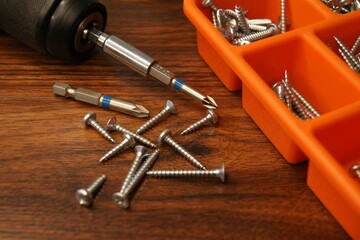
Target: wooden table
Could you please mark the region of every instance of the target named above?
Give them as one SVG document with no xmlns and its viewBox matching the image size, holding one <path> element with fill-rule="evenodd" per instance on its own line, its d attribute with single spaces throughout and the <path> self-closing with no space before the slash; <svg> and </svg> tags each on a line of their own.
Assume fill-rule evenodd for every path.
<svg viewBox="0 0 360 240">
<path fill-rule="evenodd" d="M 191 135 L 185 136 L 174 135 L 174 139 L 178 142 L 209 168 L 216 168 L 224 162 L 228 181 L 224 185 L 218 179 L 154 179 L 146 178 L 134 196 L 129 210 L 119 209 L 112 199 L 112 194 L 119 190 L 135 155 L 131 149 L 102 165 L 97 160 L 114 146 L 102 138 L 93 129 L 84 127 L 82 119 L 87 112 L 96 112 L 100 123 L 105 124 L 108 118 L 115 116 L 127 129 L 136 130 L 145 120 L 114 112 L 54 95 L 51 89 L 56 80 L 75 86 L 86 88 L 145 106 L 154 115 L 163 109 L 167 100 L 173 100 L 178 112 L 144 135 L 155 142 L 162 130 L 169 128 L 176 134 L 190 124 L 205 116 L 205 109 L 201 104 L 155 80 L 147 79 L 98 52 L 90 60 L 80 64 L 67 62 L 49 57 L 36 52 L 4 33 L 0 33 L 0 139 L 0 239 L 241 239 L 349 239 L 346 233 L 306 185 L 307 162 L 293 166 L 288 164 L 242 108 L 241 91 L 229 92 L 199 56 L 197 52 L 195 29 L 184 15 L 181 0 L 126 0 L 122 1 L 104 0 L 109 12 L 107 32 L 118 36 L 153 57 L 196 89 L 215 98 L 218 104 L 219 123 L 215 126 L 208 126 Z M 108 180 L 91 209 L 80 207 L 75 200 L 75 190 L 87 186 L 102 174 L 107 174 Z M 161 154 L 153 169 L 196 169 L 168 146 L 160 146 Z M 123 135 L 115 133 L 114 137 L 120 142 Z"/>
</svg>

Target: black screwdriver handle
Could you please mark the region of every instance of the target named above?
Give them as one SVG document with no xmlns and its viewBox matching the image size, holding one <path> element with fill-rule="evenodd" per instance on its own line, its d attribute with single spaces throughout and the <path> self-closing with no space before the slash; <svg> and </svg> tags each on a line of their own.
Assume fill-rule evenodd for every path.
<svg viewBox="0 0 360 240">
<path fill-rule="evenodd" d="M 90 25 L 96 24 L 98 29 L 104 30 L 107 18 L 107 11 L 101 0 L 0 0 L 0 29 L 36 50 L 49 54 L 49 55 L 65 59 L 78 60 L 87 58 L 95 45 L 82 37 L 83 30 Z"/>
</svg>

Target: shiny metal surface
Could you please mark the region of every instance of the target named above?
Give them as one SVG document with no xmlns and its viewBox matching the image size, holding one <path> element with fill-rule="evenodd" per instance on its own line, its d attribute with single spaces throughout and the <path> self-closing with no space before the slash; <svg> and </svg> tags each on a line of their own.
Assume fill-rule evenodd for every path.
<svg viewBox="0 0 360 240">
<path fill-rule="evenodd" d="M 132 103 L 122 100 L 114 98 L 110 96 L 105 96 L 101 93 L 86 89 L 82 88 L 78 88 L 76 89 L 67 84 L 59 82 L 57 82 L 52 86 L 53 93 L 62 96 L 72 98 L 76 100 L 105 108 L 118 112 L 124 113 L 133 116 L 141 118 L 149 116 L 149 111 L 144 107 L 140 105 Z"/>
</svg>

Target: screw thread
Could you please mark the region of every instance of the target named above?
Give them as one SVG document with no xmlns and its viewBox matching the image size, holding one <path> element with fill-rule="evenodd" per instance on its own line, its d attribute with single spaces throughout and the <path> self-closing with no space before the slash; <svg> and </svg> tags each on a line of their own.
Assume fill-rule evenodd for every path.
<svg viewBox="0 0 360 240">
<path fill-rule="evenodd" d="M 360 45 L 360 36 L 358 36 L 358 37 L 352 46 L 350 50 L 350 53 L 355 54 L 357 51 Z"/>
<path fill-rule="evenodd" d="M 122 133 L 131 135 L 135 140 L 142 144 L 153 148 L 157 148 L 156 144 L 153 143 L 148 139 L 140 135 L 134 133 L 127 129 L 123 127 L 118 124 L 115 124 L 115 126 L 116 130 L 122 132 Z"/>
<path fill-rule="evenodd" d="M 311 113 L 313 115 L 316 117 L 319 117 L 320 115 L 314 107 L 295 89 L 293 87 L 292 90 L 295 95 L 300 101 Z"/>
<path fill-rule="evenodd" d="M 286 0 L 281 0 L 281 7 L 280 24 L 280 31 L 281 33 L 285 33 L 286 31 L 286 23 L 287 19 L 286 10 Z"/>
<path fill-rule="evenodd" d="M 211 170 L 155 170 L 149 171 L 147 172 L 147 176 L 149 176 L 159 178 L 198 178 L 215 177 L 219 177 L 223 183 L 224 181 L 224 174 L 225 176 L 224 168 L 222 165 L 219 169 Z"/>
<path fill-rule="evenodd" d="M 94 198 L 95 196 L 101 189 L 105 183 L 107 179 L 106 175 L 102 174 L 104 175 L 102 175 L 91 184 L 87 189 L 88 192 L 92 194 L 93 194 Z"/>
<path fill-rule="evenodd" d="M 177 151 L 184 157 L 194 165 L 200 169 L 205 170 L 206 170 L 205 166 L 204 166 L 194 157 L 182 147 L 175 141 L 171 138 L 168 136 L 164 138 L 164 142 L 168 143 L 171 146 Z"/>
<path fill-rule="evenodd" d="M 170 115 L 171 111 L 171 109 L 167 107 L 150 119 L 144 124 L 136 131 L 136 134 L 142 134 L 149 130 L 155 126 L 163 120 L 168 116 Z"/>
<path fill-rule="evenodd" d="M 106 139 L 112 142 L 113 143 L 117 142 L 111 137 L 111 136 L 96 120 L 92 119 L 90 120 L 89 120 L 88 124 L 90 125 Z"/>
<path fill-rule="evenodd" d="M 238 24 L 241 30 L 246 34 L 250 34 L 250 28 L 248 23 L 245 17 L 245 15 L 243 9 L 238 5 L 235 6 L 235 11 L 238 22 Z"/>
<path fill-rule="evenodd" d="M 102 162 L 109 160 L 117 155 L 121 152 L 125 150 L 131 146 L 133 140 L 131 139 L 125 138 L 124 140 L 114 147 L 103 156 L 99 161 Z"/>
<path fill-rule="evenodd" d="M 209 120 L 211 116 L 207 115 L 207 116 L 203 118 L 191 125 L 179 134 L 182 135 L 186 135 L 195 131 L 199 129 L 204 126 L 208 121 L 209 123 Z"/>
<path fill-rule="evenodd" d="M 356 59 L 351 52 L 341 40 L 334 36 L 335 41 L 338 43 L 339 47 L 339 51 L 342 56 L 347 64 L 354 70 L 358 72 L 360 71 L 360 63 L 358 63 Z"/>
<path fill-rule="evenodd" d="M 276 30 L 276 28 L 274 27 L 270 27 L 264 31 L 252 33 L 245 36 L 243 36 L 237 39 L 238 42 L 245 41 L 256 41 L 273 35 Z"/>
<path fill-rule="evenodd" d="M 359 70 L 354 64 L 354 63 L 342 49 L 339 49 L 339 52 L 346 64 L 353 70 L 357 72 L 359 72 Z"/>
<path fill-rule="evenodd" d="M 139 152 L 141 153 L 137 153 L 133 163 L 132 164 L 130 169 L 126 177 L 120 190 L 120 192 L 122 192 L 126 189 L 130 182 L 136 171 L 139 167 L 143 158 L 146 156 L 147 156 L 147 152 Z"/>
<path fill-rule="evenodd" d="M 310 117 L 302 104 L 300 104 L 298 100 L 294 94 L 292 90 L 286 81 L 283 80 L 284 85 L 289 96 L 291 100 L 292 104 L 295 108 L 296 111 L 299 117 L 303 119 L 307 119 L 310 118 Z"/>
<path fill-rule="evenodd" d="M 217 11 L 219 8 L 211 1 L 213 0 L 203 0 L 202 5 L 205 7 L 211 8 L 213 11 Z"/>
<path fill-rule="evenodd" d="M 150 169 L 155 162 L 159 154 L 160 150 L 156 149 L 146 160 L 144 163 L 140 168 L 135 174 L 131 180 L 128 185 L 122 192 L 116 193 L 113 196 L 118 205 L 124 208 L 128 208 L 129 206 L 129 201 L 130 193 L 134 191 L 137 186 L 138 186 L 145 176 L 147 171 Z"/>
</svg>

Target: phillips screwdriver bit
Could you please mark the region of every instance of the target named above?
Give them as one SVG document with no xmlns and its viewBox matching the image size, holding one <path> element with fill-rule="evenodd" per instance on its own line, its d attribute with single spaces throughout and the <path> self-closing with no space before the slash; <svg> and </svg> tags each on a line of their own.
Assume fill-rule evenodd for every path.
<svg viewBox="0 0 360 240">
<path fill-rule="evenodd" d="M 89 29 L 85 29 L 83 33 L 83 38 L 94 43 L 102 49 L 105 53 L 146 77 L 152 77 L 171 87 L 188 95 L 201 102 L 206 107 L 210 109 L 216 109 L 218 106 L 213 98 L 197 91 L 186 84 L 183 80 L 176 78 L 174 74 L 161 66 L 152 58 L 134 47 L 113 35 L 109 35 L 99 30 L 95 27 Z"/>
<path fill-rule="evenodd" d="M 140 105 L 121 100 L 113 98 L 110 96 L 105 96 L 101 93 L 96 92 L 86 89 L 80 88 L 74 89 L 69 85 L 61 82 L 57 82 L 52 86 L 53 93 L 61 96 L 74 98 L 76 100 L 99 106 L 105 108 L 115 111 L 120 112 L 141 118 L 148 117 L 150 112 L 144 107 Z"/>
</svg>

